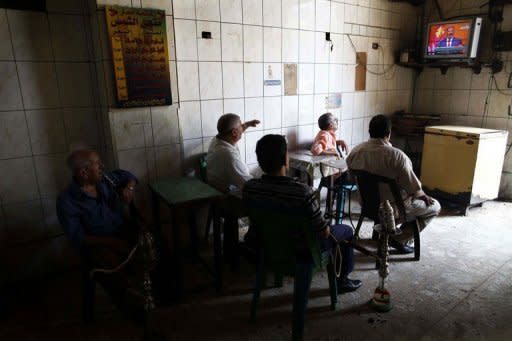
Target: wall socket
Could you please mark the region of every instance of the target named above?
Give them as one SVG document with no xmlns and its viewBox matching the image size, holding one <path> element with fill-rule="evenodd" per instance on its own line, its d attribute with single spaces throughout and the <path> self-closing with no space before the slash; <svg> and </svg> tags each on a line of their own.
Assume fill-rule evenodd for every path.
<svg viewBox="0 0 512 341">
<path fill-rule="evenodd" d="M 379 44 L 377 42 L 373 42 L 372 45 L 372 49 L 376 50 L 377 49 L 379 48 Z"/>
</svg>

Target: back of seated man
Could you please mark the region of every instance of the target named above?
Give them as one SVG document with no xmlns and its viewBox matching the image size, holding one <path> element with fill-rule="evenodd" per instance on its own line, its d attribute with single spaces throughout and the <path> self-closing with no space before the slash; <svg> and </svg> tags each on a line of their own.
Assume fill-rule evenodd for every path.
<svg viewBox="0 0 512 341">
<path fill-rule="evenodd" d="M 340 292 L 354 291 L 361 286 L 361 281 L 349 279 L 348 276 L 353 269 L 353 248 L 340 241 L 353 239 L 353 232 L 350 226 L 344 225 L 329 226 L 328 222 L 324 220 L 317 197 L 310 187 L 287 176 L 289 165 L 287 149 L 287 143 L 284 137 L 280 135 L 266 135 L 258 141 L 256 148 L 258 163 L 265 174 L 259 179 L 249 180 L 243 188 L 243 198 L 253 201 L 262 201 L 266 203 L 274 203 L 281 206 L 286 205 L 291 212 L 295 211 L 299 214 L 306 214 L 310 216 L 312 228 L 317 233 L 322 251 L 330 250 L 335 246 L 336 240 L 340 242 L 342 254 L 342 266 L 341 275 L 338 281 L 338 288 Z M 282 241 L 286 243 L 290 241 Z"/>
<path fill-rule="evenodd" d="M 66 190 L 60 194 L 57 200 L 57 213 L 59 221 L 74 247 L 84 256 L 92 268 L 114 269 L 124 261 L 137 242 L 141 226 L 139 218 L 133 215 L 133 193 L 137 180 L 135 176 L 129 172 L 120 170 L 110 173 L 107 180 L 104 176 L 103 165 L 97 152 L 90 150 L 79 150 L 73 152 L 68 158 L 67 162 L 73 174 L 72 181 Z M 136 294 L 131 298 L 137 298 L 137 293 L 141 287 L 142 280 L 134 279 L 132 275 L 139 276 L 144 270 L 131 268 L 131 263 L 126 270 L 100 277 L 116 304 L 125 305 L 128 292 Z M 165 285 L 161 280 L 154 281 L 154 285 Z M 138 309 L 141 302 L 137 300 L 129 303 L 135 304 Z M 164 278 L 158 273 L 159 279 Z"/>
<path fill-rule="evenodd" d="M 370 139 L 354 148 L 347 158 L 347 164 L 350 169 L 363 171 L 393 179 L 397 182 L 401 189 L 407 216 L 406 219 L 407 222 L 413 221 L 417 218 L 420 224 L 420 229 L 423 230 L 426 226 L 435 216 L 439 214 L 441 207 L 438 201 L 425 194 L 422 189 L 421 183 L 414 173 L 411 160 L 404 152 L 392 146 L 390 142 L 391 130 L 391 120 L 387 117 L 383 115 L 377 115 L 372 118 L 369 125 L 369 129 Z M 390 245 L 403 253 L 411 253 L 415 250 L 406 244 L 413 239 L 412 229 L 407 228 L 411 225 L 406 225 L 404 233 L 394 239 L 390 239 Z M 390 192 L 386 192 L 383 199 L 387 199 L 393 202 L 393 198 Z"/>
</svg>

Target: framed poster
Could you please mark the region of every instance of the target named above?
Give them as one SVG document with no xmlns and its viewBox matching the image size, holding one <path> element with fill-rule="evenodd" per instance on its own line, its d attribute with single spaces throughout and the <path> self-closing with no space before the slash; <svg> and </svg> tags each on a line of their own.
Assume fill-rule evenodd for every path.
<svg viewBox="0 0 512 341">
<path fill-rule="evenodd" d="M 172 104 L 170 82 L 168 48 L 166 29 L 165 11 L 161 10 L 133 8 L 114 6 L 106 6 L 106 18 L 109 38 L 111 45 L 117 93 L 117 103 L 119 107 L 133 107 L 167 105 Z"/>
</svg>

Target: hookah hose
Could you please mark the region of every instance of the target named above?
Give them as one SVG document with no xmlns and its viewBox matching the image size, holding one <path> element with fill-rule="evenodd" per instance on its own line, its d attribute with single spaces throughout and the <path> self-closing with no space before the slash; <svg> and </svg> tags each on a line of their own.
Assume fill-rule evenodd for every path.
<svg viewBox="0 0 512 341">
<path fill-rule="evenodd" d="M 111 274 L 117 272 L 123 268 L 130 262 L 138 248 L 139 244 L 139 242 L 135 244 L 135 245 L 131 250 L 128 255 L 119 265 L 115 267 L 110 269 L 100 268 L 94 268 L 91 270 L 89 274 L 91 278 L 93 277 L 95 273 L 100 273 Z M 115 189 L 116 185 L 114 181 L 104 173 L 103 176 L 112 187 L 114 190 L 113 192 L 117 194 L 115 195 L 118 197 L 117 193 Z M 141 236 L 143 235 L 139 236 L 139 240 L 144 236 Z"/>
<path fill-rule="evenodd" d="M 329 237 L 333 239 L 335 245 L 334 248 L 334 262 L 335 272 L 336 278 L 340 278 L 341 272 L 342 258 L 341 249 L 338 241 L 335 237 L 330 231 L 329 233 Z M 348 243 L 347 241 L 343 240 L 342 242 Z"/>
</svg>

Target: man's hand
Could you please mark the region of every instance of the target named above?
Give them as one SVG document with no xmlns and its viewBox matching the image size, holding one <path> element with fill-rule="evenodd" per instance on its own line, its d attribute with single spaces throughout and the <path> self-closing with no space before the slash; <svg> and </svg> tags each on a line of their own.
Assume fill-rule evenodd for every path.
<svg viewBox="0 0 512 341">
<path fill-rule="evenodd" d="M 242 126 L 244 130 L 244 131 L 249 127 L 255 127 L 261 122 L 258 120 L 250 120 L 252 121 L 248 121 L 242 124 Z"/>
<path fill-rule="evenodd" d="M 343 140 L 338 140 L 337 139 L 336 144 L 340 146 L 342 151 L 346 153 L 350 152 L 349 151 L 349 149 L 345 141 Z"/>
<path fill-rule="evenodd" d="M 424 190 L 419 190 L 421 191 L 418 191 L 415 197 L 415 199 L 418 199 L 424 201 L 427 206 L 432 206 L 430 205 L 434 204 L 434 200 L 429 196 L 422 191 Z"/>
</svg>

